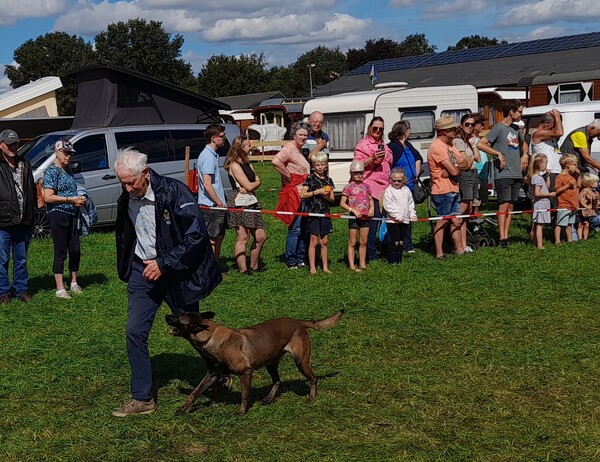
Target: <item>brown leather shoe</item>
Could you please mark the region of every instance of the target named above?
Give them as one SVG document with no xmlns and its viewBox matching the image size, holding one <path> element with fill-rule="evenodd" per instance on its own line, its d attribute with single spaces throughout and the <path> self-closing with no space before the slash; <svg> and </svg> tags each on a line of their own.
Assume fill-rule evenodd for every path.
<svg viewBox="0 0 600 462">
<path fill-rule="evenodd" d="M 18 300 L 23 302 L 27 302 L 31 301 L 33 297 L 31 293 L 27 291 L 24 291 L 19 295 Z"/>
<path fill-rule="evenodd" d="M 0 296 L 0 304 L 7 304 L 11 301 L 11 297 L 10 294 L 4 294 Z"/>
</svg>

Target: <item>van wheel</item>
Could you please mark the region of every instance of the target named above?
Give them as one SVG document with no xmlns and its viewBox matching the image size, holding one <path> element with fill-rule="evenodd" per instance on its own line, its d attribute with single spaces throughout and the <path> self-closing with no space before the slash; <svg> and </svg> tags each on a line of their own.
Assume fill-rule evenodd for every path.
<svg viewBox="0 0 600 462">
<path fill-rule="evenodd" d="M 32 235 L 33 238 L 45 238 L 51 236 L 51 231 L 49 223 L 47 217 L 45 209 L 36 209 L 34 213 L 34 221 Z"/>
</svg>

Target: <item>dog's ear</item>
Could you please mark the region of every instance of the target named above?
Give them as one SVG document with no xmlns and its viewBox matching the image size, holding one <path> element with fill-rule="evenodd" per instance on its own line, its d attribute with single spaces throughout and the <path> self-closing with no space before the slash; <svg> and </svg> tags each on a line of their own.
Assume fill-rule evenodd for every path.
<svg viewBox="0 0 600 462">
<path fill-rule="evenodd" d="M 172 314 L 168 314 L 164 316 L 167 324 L 173 327 L 177 327 L 178 325 L 178 316 Z"/>
<path fill-rule="evenodd" d="M 215 315 L 215 313 L 211 311 L 208 311 L 200 313 L 201 316 L 206 319 L 213 319 Z"/>
</svg>

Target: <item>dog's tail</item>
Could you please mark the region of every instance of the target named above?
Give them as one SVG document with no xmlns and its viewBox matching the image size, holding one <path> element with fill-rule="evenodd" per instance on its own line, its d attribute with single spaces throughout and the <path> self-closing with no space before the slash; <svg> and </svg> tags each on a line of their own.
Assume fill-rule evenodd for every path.
<svg viewBox="0 0 600 462">
<path fill-rule="evenodd" d="M 306 328 L 309 328 L 317 330 L 322 330 L 327 329 L 333 327 L 337 323 L 344 313 L 344 309 L 338 311 L 332 315 L 324 319 L 316 321 L 303 321 Z"/>
</svg>

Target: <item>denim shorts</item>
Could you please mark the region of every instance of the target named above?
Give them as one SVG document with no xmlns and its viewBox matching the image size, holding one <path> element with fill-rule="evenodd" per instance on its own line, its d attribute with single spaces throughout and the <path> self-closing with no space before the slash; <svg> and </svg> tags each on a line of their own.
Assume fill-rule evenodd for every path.
<svg viewBox="0 0 600 462">
<path fill-rule="evenodd" d="M 451 193 L 439 194 L 432 194 L 431 197 L 435 207 L 437 215 L 440 216 L 456 215 L 460 214 L 460 194 L 456 192 L 449 192 Z"/>
<path fill-rule="evenodd" d="M 565 227 L 569 225 L 575 224 L 576 215 L 576 211 L 564 210 L 557 210 L 557 220 L 556 225 L 561 227 Z"/>
</svg>

